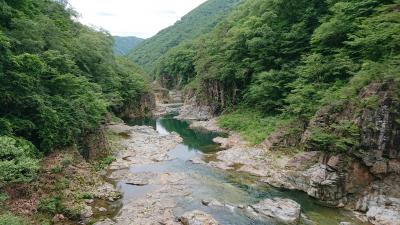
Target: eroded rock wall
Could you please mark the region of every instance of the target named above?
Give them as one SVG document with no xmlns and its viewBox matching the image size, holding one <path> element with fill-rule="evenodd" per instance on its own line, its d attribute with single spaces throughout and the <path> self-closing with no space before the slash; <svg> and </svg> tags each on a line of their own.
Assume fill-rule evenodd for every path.
<svg viewBox="0 0 400 225">
<path fill-rule="evenodd" d="M 399 123 L 400 113 L 400 107 L 396 84 L 388 82 L 374 82 L 362 89 L 355 100 L 347 100 L 329 105 L 320 109 L 310 121 L 307 127 L 294 144 L 311 152 L 322 152 L 317 164 L 302 172 L 298 172 L 300 164 L 305 163 L 301 158 L 304 153 L 299 154 L 300 159 L 289 161 L 288 165 L 298 165 L 290 169 L 279 179 L 267 179 L 270 183 L 302 190 L 318 200 L 323 204 L 336 207 L 347 206 L 356 210 L 366 213 L 369 222 L 376 224 L 399 224 L 400 208 L 400 127 Z M 284 130 L 278 130 L 267 138 L 263 145 L 269 150 L 275 150 L 289 143 L 293 144 L 293 138 L 287 135 Z M 315 132 L 322 132 L 332 138 L 331 143 L 327 141 L 326 147 L 313 143 Z M 343 128 L 347 124 L 354 126 L 351 131 L 357 134 L 348 135 L 348 130 Z M 344 143 L 344 147 L 335 146 Z"/>
</svg>

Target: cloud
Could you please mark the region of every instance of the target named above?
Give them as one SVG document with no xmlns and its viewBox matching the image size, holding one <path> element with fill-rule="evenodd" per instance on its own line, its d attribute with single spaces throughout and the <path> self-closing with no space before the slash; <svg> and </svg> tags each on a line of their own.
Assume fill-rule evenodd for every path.
<svg viewBox="0 0 400 225">
<path fill-rule="evenodd" d="M 108 31 L 113 35 L 126 36 L 136 36 L 144 38 L 151 37 L 161 30 L 173 24 L 187 13 L 207 0 L 69 0 L 70 5 L 81 15 L 79 19 L 84 24 L 102 28 Z"/>
<path fill-rule="evenodd" d="M 115 16 L 115 14 L 104 12 L 100 12 L 96 13 L 96 15 L 104 17 L 110 17 Z"/>
<path fill-rule="evenodd" d="M 162 10 L 158 12 L 159 14 L 168 15 L 177 15 L 178 13 L 176 11 L 172 10 Z"/>
</svg>

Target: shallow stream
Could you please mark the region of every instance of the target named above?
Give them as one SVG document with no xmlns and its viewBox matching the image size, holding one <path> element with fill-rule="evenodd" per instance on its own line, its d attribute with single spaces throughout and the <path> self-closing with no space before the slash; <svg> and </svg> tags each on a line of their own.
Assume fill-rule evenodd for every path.
<svg viewBox="0 0 400 225">
<path fill-rule="evenodd" d="M 164 161 L 149 165 L 131 167 L 129 171 L 136 172 L 184 172 L 188 177 L 186 182 L 192 194 L 176 200 L 179 204 L 175 211 L 177 215 L 183 214 L 185 212 L 197 209 L 209 213 L 222 224 L 227 225 L 268 224 L 250 217 L 241 210 L 233 206 L 244 206 L 258 202 L 263 199 L 277 196 L 292 199 L 301 204 L 303 212 L 307 218 L 316 224 L 327 225 L 337 225 L 341 222 L 345 221 L 354 224 L 361 224 L 350 212 L 343 210 L 324 207 L 319 205 L 311 198 L 304 193 L 296 191 L 292 191 L 280 190 L 263 183 L 258 182 L 256 178 L 244 173 L 224 171 L 210 167 L 206 165 L 194 164 L 188 160 L 197 157 L 204 157 L 205 154 L 209 156 L 220 150 L 219 146 L 211 140 L 221 134 L 198 130 L 190 130 L 188 122 L 176 120 L 171 116 L 161 118 L 153 119 L 148 118 L 139 120 L 132 120 L 126 121 L 128 125 L 145 125 L 154 127 L 160 134 L 167 134 L 171 132 L 176 132 L 183 138 L 183 142 L 169 152 L 170 160 Z M 155 188 L 153 185 L 139 186 L 134 186 L 126 184 L 122 182 L 117 182 L 117 188 L 123 192 L 122 204 L 127 201 L 145 196 Z M 216 200 L 226 206 L 223 207 L 210 207 L 202 205 L 202 200 Z"/>
</svg>

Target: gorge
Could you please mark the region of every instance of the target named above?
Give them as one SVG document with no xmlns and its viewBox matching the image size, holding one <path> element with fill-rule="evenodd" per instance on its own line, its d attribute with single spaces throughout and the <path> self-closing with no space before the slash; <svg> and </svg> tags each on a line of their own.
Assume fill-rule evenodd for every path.
<svg viewBox="0 0 400 225">
<path fill-rule="evenodd" d="M 114 36 L 101 29 L 79 23 L 79 15 L 66 0 L 0 0 L 0 225 L 39 224 L 150 225 L 154 224 L 179 225 L 315 224 L 328 225 L 400 225 L 400 1 L 394 0 L 208 0 L 168 27 L 148 39 Z"/>
</svg>

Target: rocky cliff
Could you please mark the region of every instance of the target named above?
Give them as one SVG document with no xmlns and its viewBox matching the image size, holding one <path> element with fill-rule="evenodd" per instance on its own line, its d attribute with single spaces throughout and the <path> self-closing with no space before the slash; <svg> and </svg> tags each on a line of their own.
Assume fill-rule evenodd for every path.
<svg viewBox="0 0 400 225">
<path fill-rule="evenodd" d="M 156 102 L 155 95 L 151 92 L 142 95 L 137 99 L 125 104 L 119 111 L 118 116 L 122 117 L 123 118 L 130 118 L 143 117 L 151 114 L 152 110 L 156 108 Z"/>
<path fill-rule="evenodd" d="M 400 224 L 400 130 L 399 123 L 400 113 L 398 87 L 395 82 L 373 82 L 359 91 L 358 95 L 353 98 L 332 102 L 320 109 L 311 120 L 305 123 L 297 121 L 291 125 L 279 128 L 265 139 L 259 146 L 251 147 L 235 135 L 231 135 L 227 138 L 219 138 L 215 140 L 226 150 L 217 153 L 216 161 L 211 161 L 209 165 L 223 169 L 243 171 L 259 176 L 260 180 L 276 187 L 303 191 L 323 204 L 332 207 L 346 207 L 361 212 L 365 219 L 374 224 Z M 296 154 L 294 150 L 303 150 Z"/>
<path fill-rule="evenodd" d="M 354 209 L 366 213 L 369 221 L 375 224 L 398 224 L 400 220 L 400 147 L 399 102 L 397 84 L 389 82 L 374 82 L 361 90 L 357 98 L 350 100 L 342 100 L 321 108 L 311 120 L 305 130 L 296 137 L 289 135 L 281 130 L 269 136 L 263 144 L 270 149 L 277 150 L 289 143 L 304 149 L 309 152 L 318 152 L 318 163 L 300 173 L 296 173 L 290 177 L 285 174 L 286 180 L 279 185 L 302 190 L 323 203 L 330 206 L 341 207 L 346 205 Z M 293 171 L 300 170 L 299 166 L 311 159 L 307 158 L 308 153 L 303 153 L 288 162 L 287 168 Z"/>
</svg>

